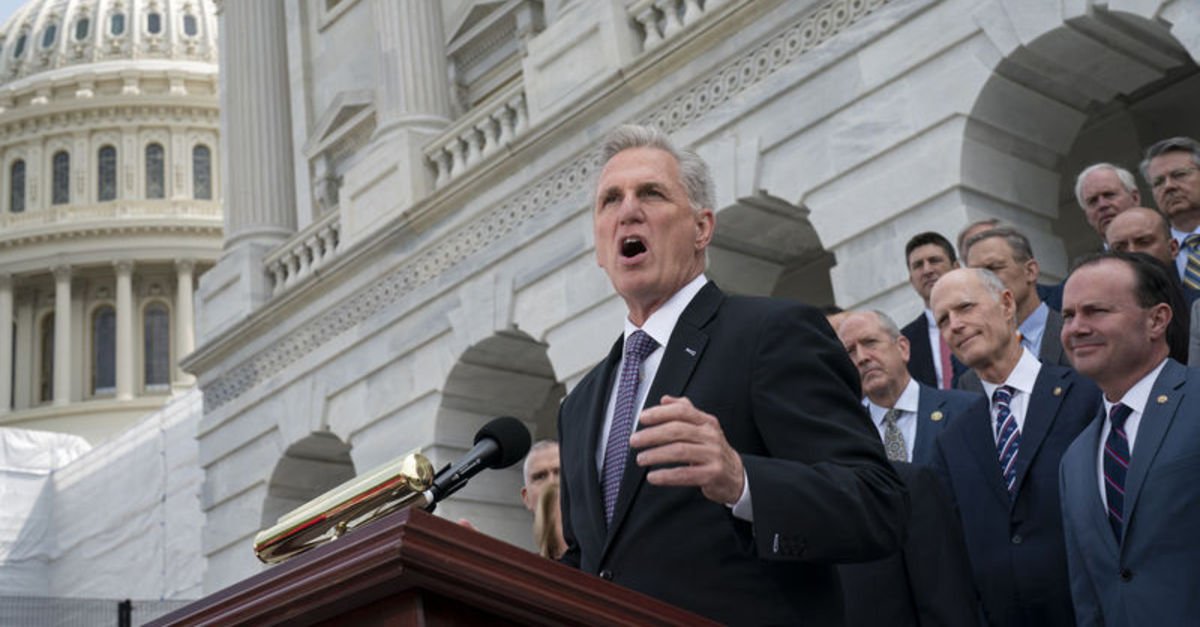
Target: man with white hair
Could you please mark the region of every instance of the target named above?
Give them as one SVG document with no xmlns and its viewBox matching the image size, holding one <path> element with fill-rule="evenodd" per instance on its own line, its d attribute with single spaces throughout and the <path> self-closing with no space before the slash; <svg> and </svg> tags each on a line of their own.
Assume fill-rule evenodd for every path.
<svg viewBox="0 0 1200 627">
<path fill-rule="evenodd" d="M 1140 205 L 1140 194 L 1133 176 L 1129 171 L 1109 163 L 1096 163 L 1085 168 L 1077 177 L 1075 187 L 1075 198 L 1085 214 L 1085 218 L 1103 242 L 1108 225 L 1121 211 Z"/>
<path fill-rule="evenodd" d="M 1030 627 L 1074 624 L 1058 490 L 1058 466 L 1066 447 L 1100 411 L 1100 393 L 1094 384 L 1067 367 L 1041 363 L 1018 339 L 1015 298 L 994 273 L 982 268 L 966 268 L 947 273 L 932 287 L 931 302 L 938 327 L 957 357 L 978 376 L 991 403 L 990 414 L 965 416 L 949 424 L 935 442 L 934 467 L 949 487 L 958 507 L 974 578 L 988 624 Z"/>
</svg>

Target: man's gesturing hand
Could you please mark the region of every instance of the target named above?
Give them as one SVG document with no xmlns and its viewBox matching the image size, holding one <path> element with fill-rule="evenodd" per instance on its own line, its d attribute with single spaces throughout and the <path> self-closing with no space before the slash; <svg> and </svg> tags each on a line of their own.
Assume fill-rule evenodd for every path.
<svg viewBox="0 0 1200 627">
<path fill-rule="evenodd" d="M 660 405 L 643 411 L 639 418 L 640 429 L 630 439 L 631 448 L 639 449 L 636 460 L 641 467 L 678 464 L 677 466 L 652 470 L 646 476 L 651 484 L 663 486 L 697 486 L 708 499 L 722 504 L 731 505 L 738 501 L 743 491 L 744 471 L 741 457 L 728 443 L 716 417 L 696 409 L 686 397 L 663 396 Z"/>
</svg>

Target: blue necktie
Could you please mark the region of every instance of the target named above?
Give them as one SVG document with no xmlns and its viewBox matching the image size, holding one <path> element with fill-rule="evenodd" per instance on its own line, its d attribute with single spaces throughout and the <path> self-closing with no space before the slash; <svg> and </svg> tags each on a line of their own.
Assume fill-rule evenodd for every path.
<svg viewBox="0 0 1200 627">
<path fill-rule="evenodd" d="M 630 335 L 625 342 L 623 364 L 620 373 L 612 423 L 606 445 L 602 469 L 602 484 L 606 522 L 611 522 L 629 449 L 629 442 L 637 410 L 637 394 L 643 360 L 658 347 L 657 341 L 639 329 Z"/>
<path fill-rule="evenodd" d="M 1104 446 L 1103 466 L 1107 504 L 1107 516 L 1115 537 L 1120 543 L 1124 522 L 1124 514 L 1125 480 L 1131 458 L 1128 439 L 1125 429 L 1125 423 L 1132 411 L 1130 407 L 1118 403 L 1112 406 L 1109 416 L 1110 430 Z"/>
<path fill-rule="evenodd" d="M 997 439 L 997 453 L 1005 485 L 1011 497 L 1015 493 L 1016 485 L 1016 472 L 1015 465 L 1020 439 L 1020 432 L 1017 426 L 1016 420 L 1011 411 L 1011 402 L 1015 389 L 1009 386 L 999 386 L 992 395 L 993 410 L 995 414 Z"/>
<path fill-rule="evenodd" d="M 1200 234 L 1194 234 L 1186 237 L 1183 242 L 1182 251 L 1186 258 L 1183 279 L 1183 283 L 1188 287 L 1195 289 L 1200 289 Z"/>
</svg>

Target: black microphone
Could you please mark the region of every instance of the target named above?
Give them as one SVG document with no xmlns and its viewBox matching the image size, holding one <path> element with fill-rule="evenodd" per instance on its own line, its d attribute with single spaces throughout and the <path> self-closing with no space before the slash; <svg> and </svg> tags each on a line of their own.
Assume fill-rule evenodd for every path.
<svg viewBox="0 0 1200 627">
<path fill-rule="evenodd" d="M 529 431 L 521 421 L 511 416 L 503 416 L 491 420 L 476 433 L 473 447 L 464 458 L 437 473 L 430 488 L 426 493 L 427 510 L 432 512 L 436 504 L 463 487 L 469 479 L 486 468 L 506 468 L 523 459 L 531 447 L 531 437 Z"/>
</svg>

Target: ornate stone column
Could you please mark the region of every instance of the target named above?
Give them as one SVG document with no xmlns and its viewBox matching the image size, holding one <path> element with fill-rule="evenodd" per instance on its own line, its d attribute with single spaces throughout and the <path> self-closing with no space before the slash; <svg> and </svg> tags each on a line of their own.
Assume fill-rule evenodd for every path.
<svg viewBox="0 0 1200 627">
<path fill-rule="evenodd" d="M 376 90 L 377 135 L 382 137 L 403 126 L 433 126 L 439 129 L 449 123 L 451 105 L 440 3 L 426 0 L 373 0 L 379 63 L 379 84 Z"/>
<path fill-rule="evenodd" d="M 0 273 L 0 415 L 8 413 L 12 405 L 13 357 L 14 352 L 13 337 L 13 289 L 10 275 Z"/>
<path fill-rule="evenodd" d="M 177 356 L 176 363 L 194 350 L 195 344 L 194 313 L 194 301 L 193 297 L 194 285 L 193 273 L 195 263 L 191 260 L 176 260 L 177 279 L 175 305 L 176 352 Z M 189 374 L 177 369 L 175 376 L 176 382 L 189 386 L 195 379 Z"/>
<path fill-rule="evenodd" d="M 223 154 L 225 248 L 230 249 L 244 240 L 278 242 L 295 231 L 292 133 L 284 3 L 255 0 L 229 0 L 223 4 L 220 29 L 220 60 L 222 139 L 227 149 Z"/>
<path fill-rule="evenodd" d="M 71 389 L 71 354 L 72 344 L 71 331 L 72 297 L 71 284 L 72 272 L 70 266 L 56 266 L 51 270 L 55 278 L 54 359 L 53 405 L 64 405 L 70 403 Z"/>
<path fill-rule="evenodd" d="M 34 405 L 37 401 L 33 398 L 35 351 L 36 352 L 34 302 L 28 294 L 22 294 L 20 298 L 16 298 L 16 308 L 17 340 L 14 349 L 20 358 L 16 366 L 16 380 L 13 392 L 16 410 L 26 409 Z"/>
<path fill-rule="evenodd" d="M 118 400 L 129 400 L 133 398 L 135 376 L 134 359 L 135 331 L 135 310 L 132 289 L 132 277 L 133 261 L 122 260 L 114 262 L 116 273 L 116 396 Z"/>
</svg>

